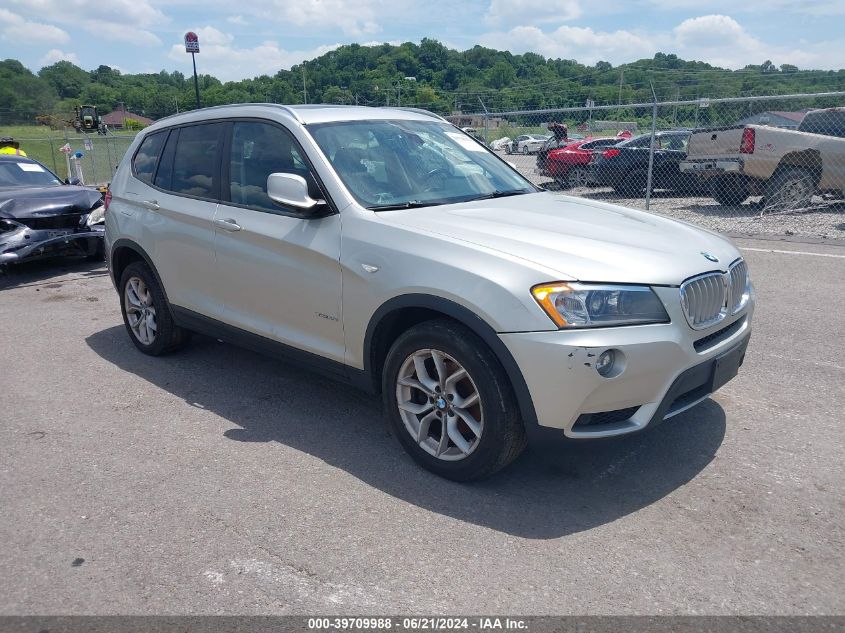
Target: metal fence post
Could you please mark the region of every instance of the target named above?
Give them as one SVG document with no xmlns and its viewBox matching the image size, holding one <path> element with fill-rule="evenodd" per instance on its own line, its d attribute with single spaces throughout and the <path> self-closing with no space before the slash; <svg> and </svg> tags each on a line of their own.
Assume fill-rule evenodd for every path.
<svg viewBox="0 0 845 633">
<path fill-rule="evenodd" d="M 48 140 L 50 144 L 51 156 L 53 167 L 54 173 L 58 173 L 57 161 L 55 155 L 56 151 L 54 147 L 52 137 L 48 135 Z"/>
<path fill-rule="evenodd" d="M 104 143 L 106 147 L 107 156 L 108 160 L 108 178 L 109 182 L 112 179 L 113 173 L 112 159 L 110 145 L 110 140 L 107 132 L 104 136 Z"/>
<path fill-rule="evenodd" d="M 484 142 L 489 145 L 488 132 L 489 120 L 489 116 L 488 111 L 480 96 L 478 98 L 484 112 L 483 118 L 484 122 Z"/>
<path fill-rule="evenodd" d="M 651 83 L 651 87 L 653 98 L 653 106 L 650 144 L 647 179 L 645 205 L 646 210 L 650 209 L 651 194 L 653 179 L 654 149 L 658 104 L 653 85 Z"/>
</svg>

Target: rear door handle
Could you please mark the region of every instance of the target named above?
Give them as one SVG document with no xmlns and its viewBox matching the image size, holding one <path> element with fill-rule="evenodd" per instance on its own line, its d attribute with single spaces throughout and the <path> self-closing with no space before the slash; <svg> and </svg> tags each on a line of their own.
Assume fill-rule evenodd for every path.
<svg viewBox="0 0 845 633">
<path fill-rule="evenodd" d="M 158 211 L 160 209 L 160 205 L 154 200 L 143 200 L 142 205 L 147 208 L 154 211 Z"/>
<path fill-rule="evenodd" d="M 240 231 L 242 227 L 232 218 L 219 218 L 214 221 L 215 225 L 227 231 L 232 232 Z"/>
</svg>

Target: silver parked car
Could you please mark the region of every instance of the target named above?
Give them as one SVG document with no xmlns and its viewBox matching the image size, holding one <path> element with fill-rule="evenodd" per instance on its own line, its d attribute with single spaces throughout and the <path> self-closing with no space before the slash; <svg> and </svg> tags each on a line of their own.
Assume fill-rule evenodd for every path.
<svg viewBox="0 0 845 633">
<path fill-rule="evenodd" d="M 536 134 L 527 134 L 518 136 L 512 140 L 509 146 L 506 146 L 506 153 L 515 153 L 528 154 L 535 153 L 541 150 L 548 140 L 548 136 Z"/>
<path fill-rule="evenodd" d="M 641 431 L 698 403 L 738 373 L 749 339 L 754 297 L 746 265 L 732 242 L 714 233 L 645 212 L 543 192 L 481 144 L 437 116 L 422 111 L 326 106 L 261 105 L 210 107 L 161 120 L 140 133 L 122 161 L 111 187 L 106 215 L 106 255 L 130 340 L 145 354 L 160 355 L 182 346 L 192 330 L 271 354 L 279 353 L 380 395 L 394 433 L 416 462 L 445 477 L 465 481 L 491 474 L 512 461 L 530 440 L 599 438 Z"/>
</svg>

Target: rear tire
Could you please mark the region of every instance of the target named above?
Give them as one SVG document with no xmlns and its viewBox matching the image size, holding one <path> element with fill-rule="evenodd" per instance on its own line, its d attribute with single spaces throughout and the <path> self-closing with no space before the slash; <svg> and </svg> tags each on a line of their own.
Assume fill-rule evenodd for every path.
<svg viewBox="0 0 845 633">
<path fill-rule="evenodd" d="M 526 156 L 530 154 L 530 151 L 527 145 L 523 147 L 522 151 L 523 155 L 527 155 Z"/>
<path fill-rule="evenodd" d="M 588 186 L 589 182 L 589 172 L 587 169 L 580 167 L 574 167 L 569 170 L 566 180 L 568 188 L 584 188 Z"/>
<path fill-rule="evenodd" d="M 767 183 L 765 193 L 765 208 L 775 210 L 788 210 L 805 208 L 811 205 L 812 197 L 815 192 L 815 182 L 812 173 L 806 169 L 793 167 L 779 170 Z"/>
<path fill-rule="evenodd" d="M 635 169 L 627 174 L 621 184 L 614 186 L 615 190 L 622 195 L 628 197 L 637 197 L 643 194 L 647 185 L 648 174 L 646 169 Z"/>
<path fill-rule="evenodd" d="M 175 325 L 170 308 L 163 291 L 151 270 L 144 262 L 136 261 L 128 265 L 122 274 L 119 286 L 122 313 L 126 329 L 132 342 L 142 352 L 154 357 L 174 351 L 185 344 L 190 336 L 189 332 Z"/>
<path fill-rule="evenodd" d="M 710 184 L 710 195 L 720 204 L 726 206 L 734 206 L 742 204 L 750 194 L 745 182 L 736 178 L 725 177 L 713 179 Z"/>
<path fill-rule="evenodd" d="M 389 350 L 383 371 L 382 386 L 384 407 L 391 429 L 403 447 L 419 465 L 442 477 L 458 481 L 476 480 L 493 474 L 513 461 L 526 447 L 526 438 L 511 385 L 496 357 L 481 339 L 463 325 L 447 320 L 435 320 L 422 323 L 401 334 Z"/>
</svg>

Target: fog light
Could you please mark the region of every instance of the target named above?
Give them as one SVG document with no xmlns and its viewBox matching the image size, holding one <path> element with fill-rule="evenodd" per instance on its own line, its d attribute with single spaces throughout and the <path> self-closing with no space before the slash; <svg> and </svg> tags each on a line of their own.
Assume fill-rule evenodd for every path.
<svg viewBox="0 0 845 633">
<path fill-rule="evenodd" d="M 605 350 L 599 357 L 596 363 L 596 370 L 601 376 L 606 377 L 610 375 L 614 368 L 615 358 L 615 354 L 614 350 Z"/>
</svg>

